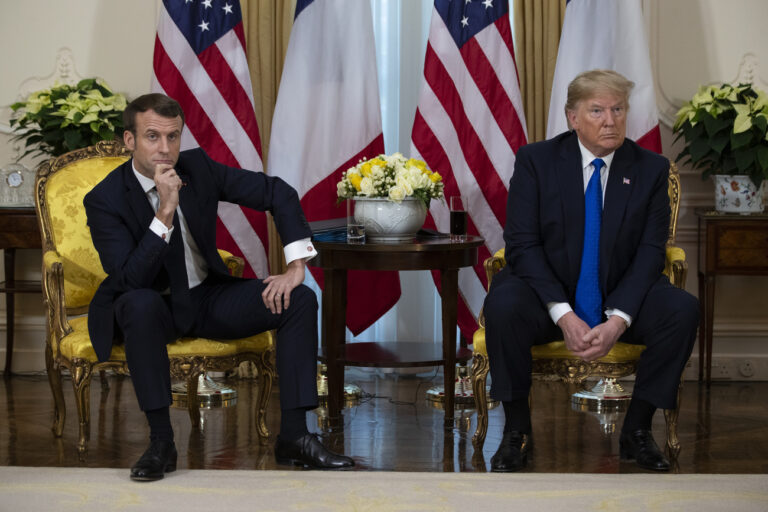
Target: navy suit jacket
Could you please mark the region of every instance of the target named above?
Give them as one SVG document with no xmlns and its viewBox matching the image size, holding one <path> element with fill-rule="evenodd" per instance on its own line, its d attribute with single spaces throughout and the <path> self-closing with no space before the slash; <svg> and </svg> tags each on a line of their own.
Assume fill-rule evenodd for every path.
<svg viewBox="0 0 768 512">
<path fill-rule="evenodd" d="M 549 140 L 528 145 L 520 149 L 516 157 L 515 169 L 510 182 L 504 238 L 506 243 L 505 256 L 512 272 L 531 286 L 544 306 L 551 302 L 567 302 L 573 305 L 580 270 L 584 227 L 584 191 L 582 161 L 577 135 L 573 132 L 566 132 Z M 668 190 L 669 160 L 641 147 L 627 139 L 616 151 L 610 169 L 605 192 L 600 241 L 600 281 L 604 307 L 618 309 L 635 318 L 648 291 L 657 280 L 666 278 L 662 275 L 670 218 Z"/>
<path fill-rule="evenodd" d="M 93 242 L 107 276 L 98 289 L 90 304 L 88 321 L 90 338 L 99 360 L 103 361 L 109 358 L 114 337 L 114 301 L 124 292 L 145 287 L 163 291 L 169 284 L 163 265 L 170 246 L 148 228 L 155 215 L 147 197 L 132 170 L 132 159 L 114 170 L 85 196 L 84 203 Z M 200 148 L 181 152 L 175 168 L 184 184 L 179 193 L 179 203 L 191 233 L 209 268 L 209 275 L 225 281 L 233 279 L 217 252 L 216 241 L 216 225 L 218 202 L 225 201 L 272 213 L 282 241 L 285 245 L 312 235 L 300 205 L 296 191 L 282 180 L 262 173 L 228 167 L 214 161 Z"/>
</svg>

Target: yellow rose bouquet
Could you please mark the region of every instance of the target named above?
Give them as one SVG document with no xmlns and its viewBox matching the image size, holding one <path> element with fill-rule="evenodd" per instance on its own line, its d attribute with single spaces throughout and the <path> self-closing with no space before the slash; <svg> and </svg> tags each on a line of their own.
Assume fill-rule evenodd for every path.
<svg viewBox="0 0 768 512">
<path fill-rule="evenodd" d="M 389 156 L 381 155 L 361 162 L 344 172 L 340 181 L 337 185 L 338 201 L 356 197 L 385 198 L 398 204 L 408 197 L 414 197 L 420 199 L 428 209 L 430 200 L 434 198 L 443 199 L 443 185 L 442 178 L 439 173 L 431 171 L 422 160 L 407 159 L 400 152 Z"/>
</svg>

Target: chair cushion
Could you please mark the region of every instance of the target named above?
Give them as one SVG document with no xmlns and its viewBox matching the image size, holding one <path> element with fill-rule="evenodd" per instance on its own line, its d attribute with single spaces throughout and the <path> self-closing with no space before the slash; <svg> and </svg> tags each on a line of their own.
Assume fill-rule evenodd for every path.
<svg viewBox="0 0 768 512">
<path fill-rule="evenodd" d="M 250 337 L 233 340 L 222 341 L 202 338 L 182 338 L 168 345 L 169 357 L 197 356 L 208 357 L 230 356 L 246 352 L 262 353 L 274 346 L 274 340 L 271 330 Z M 70 360 L 80 358 L 94 363 L 98 360 L 89 339 L 87 324 L 87 315 L 68 320 L 73 332 L 61 339 L 60 350 L 62 356 Z M 109 360 L 120 361 L 125 361 L 125 350 L 123 344 L 114 344 Z"/>
<path fill-rule="evenodd" d="M 607 355 L 597 360 L 599 362 L 616 363 L 634 361 L 638 360 L 645 347 L 644 345 L 637 345 L 618 342 Z M 534 346 L 531 350 L 533 359 L 572 359 L 577 358 L 566 347 L 564 341 L 555 341 L 547 344 Z M 483 355 L 487 357 L 487 351 L 485 339 L 485 328 L 480 328 L 473 334 L 473 352 Z"/>
</svg>

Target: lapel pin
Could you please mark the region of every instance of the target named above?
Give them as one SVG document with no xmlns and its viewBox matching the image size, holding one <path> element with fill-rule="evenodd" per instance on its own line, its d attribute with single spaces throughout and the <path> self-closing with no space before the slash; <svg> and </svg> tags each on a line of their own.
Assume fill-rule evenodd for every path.
<svg viewBox="0 0 768 512">
<path fill-rule="evenodd" d="M 630 179 L 625 177 L 623 179 L 623 184 L 628 185 L 630 184 Z"/>
</svg>

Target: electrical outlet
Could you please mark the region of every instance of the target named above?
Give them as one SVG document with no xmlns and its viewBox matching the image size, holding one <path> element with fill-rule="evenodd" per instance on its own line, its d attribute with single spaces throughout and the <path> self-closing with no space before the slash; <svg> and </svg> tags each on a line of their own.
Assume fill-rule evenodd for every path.
<svg viewBox="0 0 768 512">
<path fill-rule="evenodd" d="M 725 361 L 722 360 L 718 361 L 712 361 L 712 372 L 711 374 L 713 379 L 728 380 L 732 378 L 729 368 L 729 365 Z"/>
<path fill-rule="evenodd" d="M 751 361 L 747 360 L 742 362 L 739 366 L 739 372 L 741 376 L 749 378 L 754 376 L 755 369 Z"/>
</svg>

